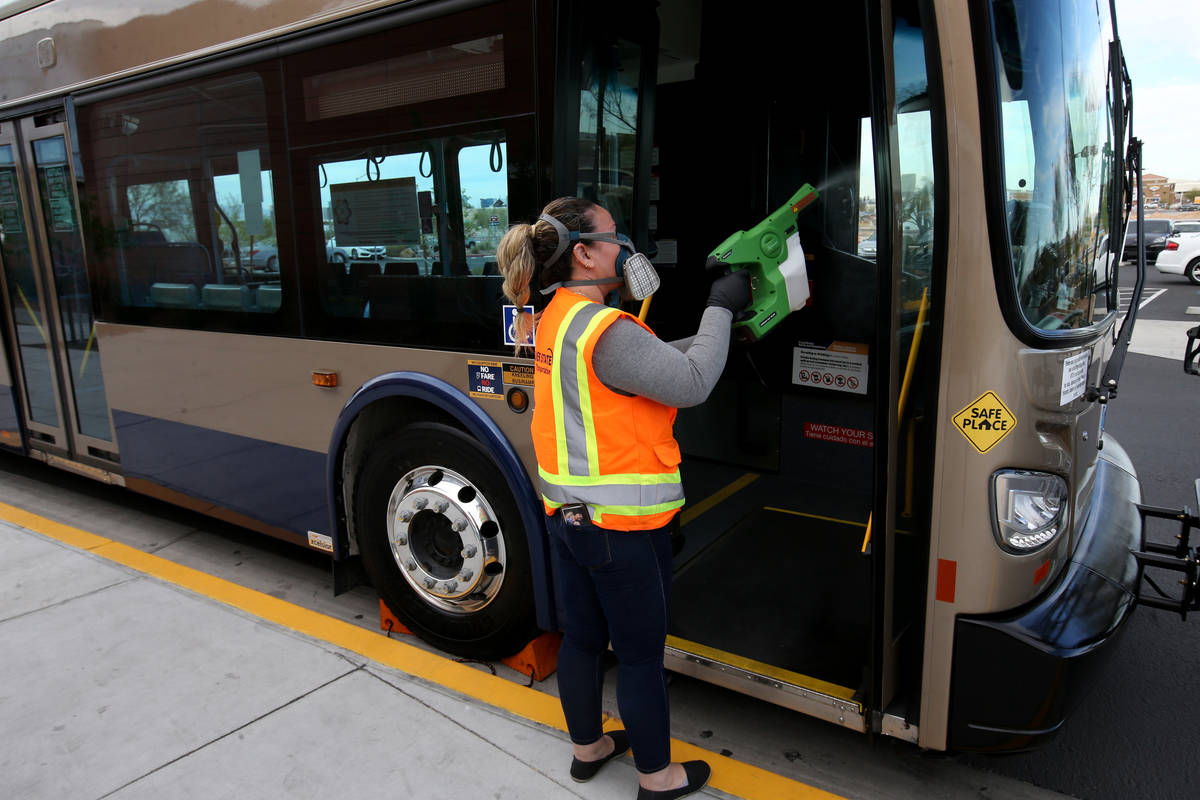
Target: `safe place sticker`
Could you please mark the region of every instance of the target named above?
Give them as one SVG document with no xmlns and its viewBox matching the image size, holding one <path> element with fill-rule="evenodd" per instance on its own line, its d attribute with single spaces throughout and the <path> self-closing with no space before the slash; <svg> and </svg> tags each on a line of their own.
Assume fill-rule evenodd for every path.
<svg viewBox="0 0 1200 800">
<path fill-rule="evenodd" d="M 994 392 L 989 390 L 951 418 L 955 426 L 981 454 L 987 452 L 1009 434 L 1017 426 L 1017 419 Z"/>
</svg>

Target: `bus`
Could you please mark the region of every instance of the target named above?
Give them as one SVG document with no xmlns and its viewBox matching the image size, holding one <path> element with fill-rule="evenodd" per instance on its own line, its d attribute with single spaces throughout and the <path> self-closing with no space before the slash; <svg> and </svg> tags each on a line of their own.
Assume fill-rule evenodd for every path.
<svg viewBox="0 0 1200 800">
<path fill-rule="evenodd" d="M 666 340 L 693 334 L 707 294 L 706 255 L 732 232 L 750 228 L 809 182 L 820 198 L 796 217 L 812 296 L 760 341 L 736 344 L 710 400 L 677 416 L 685 489 L 667 667 L 865 733 L 897 737 L 929 749 L 991 752 L 1032 748 L 1061 725 L 1111 651 L 1139 597 L 1143 527 L 1137 471 L 1103 425 L 1135 311 L 1120 319 L 1115 290 L 1132 166 L 1127 157 L 1131 96 L 1110 6 L 1091 0 L 930 0 L 746 7 L 709 0 L 577 2 L 573 0 L 302 0 L 242 7 L 216 0 L 160 0 L 140 12 L 72 0 L 0 4 L 0 193 L 4 362 L 0 366 L 0 447 L 330 554 L 336 592 L 368 581 L 397 618 L 428 643 L 461 657 L 498 658 L 558 624 L 530 427 L 533 360 L 512 343 L 494 248 L 510 223 L 532 220 L 552 197 L 578 194 L 607 208 L 662 276 L 647 322 Z"/>
</svg>

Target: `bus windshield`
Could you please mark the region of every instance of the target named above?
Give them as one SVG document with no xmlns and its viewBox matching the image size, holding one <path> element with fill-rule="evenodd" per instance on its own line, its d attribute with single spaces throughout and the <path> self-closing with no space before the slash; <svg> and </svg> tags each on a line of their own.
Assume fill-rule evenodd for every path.
<svg viewBox="0 0 1200 800">
<path fill-rule="evenodd" d="M 1108 54 L 1110 22 L 1093 0 L 996 0 L 992 3 L 995 65 L 999 95 L 1005 205 L 1016 294 L 1022 313 L 1031 325 L 1042 330 L 1077 328 L 1092 324 L 1094 292 L 1107 275 L 1108 216 L 1114 185 Z"/>
</svg>

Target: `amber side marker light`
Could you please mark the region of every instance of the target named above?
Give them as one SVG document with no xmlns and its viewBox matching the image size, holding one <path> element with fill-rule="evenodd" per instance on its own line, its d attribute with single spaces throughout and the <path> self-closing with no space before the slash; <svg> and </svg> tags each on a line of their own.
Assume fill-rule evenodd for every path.
<svg viewBox="0 0 1200 800">
<path fill-rule="evenodd" d="M 327 388 L 333 388 L 338 386 L 338 376 L 336 371 L 324 370 L 316 370 L 312 372 L 312 382 L 315 386 Z"/>
<path fill-rule="evenodd" d="M 529 403 L 529 399 L 527 393 L 522 389 L 518 388 L 514 388 L 509 390 L 506 396 L 509 407 L 515 412 L 522 413 L 527 410 Z"/>
</svg>

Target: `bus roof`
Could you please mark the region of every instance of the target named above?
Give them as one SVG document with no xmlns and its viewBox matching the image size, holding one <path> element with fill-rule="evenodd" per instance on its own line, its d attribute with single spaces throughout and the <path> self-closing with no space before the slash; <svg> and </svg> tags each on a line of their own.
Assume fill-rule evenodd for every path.
<svg viewBox="0 0 1200 800">
<path fill-rule="evenodd" d="M 132 5 L 113 3 L 101 6 L 91 0 L 12 0 L 0 3 L 0 110 L 214 54 L 386 6 L 406 4 L 413 0 L 290 0 L 286 3 L 241 4 L 225 0 L 135 0 Z"/>
</svg>

